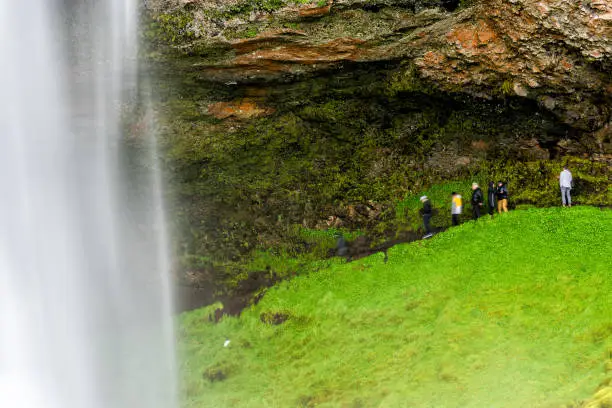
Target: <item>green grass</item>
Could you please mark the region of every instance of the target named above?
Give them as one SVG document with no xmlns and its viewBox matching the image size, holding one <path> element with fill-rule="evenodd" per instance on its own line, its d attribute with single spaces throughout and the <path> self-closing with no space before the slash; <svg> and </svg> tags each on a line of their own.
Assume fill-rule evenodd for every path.
<svg viewBox="0 0 612 408">
<path fill-rule="evenodd" d="M 361 231 L 350 231 L 345 229 L 329 228 L 325 230 L 321 230 L 299 227 L 296 230 L 296 235 L 306 243 L 315 247 L 311 252 L 319 258 L 326 257 L 327 253 L 332 249 L 336 248 L 338 238 L 341 234 L 348 242 L 354 240 L 358 237 L 364 235 Z"/>
<path fill-rule="evenodd" d="M 426 241 L 396 246 L 390 250 L 387 264 L 379 254 L 351 263 L 337 263 L 322 271 L 284 282 L 268 292 L 261 302 L 238 318 L 226 318 L 216 325 L 208 322 L 206 309 L 183 314 L 180 319 L 180 342 L 183 407 L 225 407 L 559 407 L 589 398 L 606 376 L 604 366 L 609 363 L 612 340 L 612 280 L 610 262 L 612 251 L 612 212 L 586 207 L 518 210 L 495 218 L 466 223 Z M 281 325 L 263 323 L 276 314 L 285 314 L 289 319 Z M 232 341 L 228 347 L 222 347 L 226 339 Z"/>
<path fill-rule="evenodd" d="M 336 248 L 339 234 L 343 236 L 347 242 L 354 240 L 364 234 L 359 231 L 351 231 L 344 229 L 332 228 L 321 230 L 305 228 L 299 225 L 292 225 L 285 239 L 293 244 L 286 242 L 276 248 L 264 249 L 260 248 L 251 252 L 248 257 L 234 263 L 223 264 L 224 268 L 232 267 L 240 269 L 240 273 L 230 274 L 232 280 L 225 282 L 232 286 L 256 271 L 262 272 L 269 271 L 281 278 L 298 275 L 302 275 L 318 271 L 341 261 L 334 258 L 329 258 L 330 253 Z M 205 264 L 192 257 L 182 260 L 186 263 L 190 262 L 196 265 Z M 302 248 L 302 252 L 292 249 L 298 246 L 297 242 Z"/>
</svg>

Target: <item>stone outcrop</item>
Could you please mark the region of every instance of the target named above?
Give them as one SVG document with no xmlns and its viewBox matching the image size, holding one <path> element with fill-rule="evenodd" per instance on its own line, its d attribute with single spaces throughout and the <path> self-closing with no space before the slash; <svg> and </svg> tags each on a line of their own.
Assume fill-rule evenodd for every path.
<svg viewBox="0 0 612 408">
<path fill-rule="evenodd" d="M 271 12 L 255 9 L 243 14 L 223 14 L 223 10 L 239 9 L 244 2 L 182 1 L 150 3 L 158 13 L 188 13 L 189 21 L 182 29 L 191 33 L 188 40 L 173 45 L 175 49 L 200 57 L 194 60 L 193 67 L 207 80 L 238 84 L 266 81 L 292 81 L 334 70 L 341 73 L 345 63 L 366 63 L 386 61 L 401 61 L 417 68 L 416 75 L 442 92 L 463 93 L 482 98 L 497 98 L 511 95 L 536 101 L 543 108 L 552 112 L 568 125 L 586 131 L 597 131 L 610 121 L 612 93 L 612 2 L 605 0 L 472 0 L 473 5 L 448 13 L 441 2 L 388 0 L 377 1 L 341 0 L 288 5 Z M 225 50 L 211 59 L 202 49 Z"/>
<path fill-rule="evenodd" d="M 250 119 L 256 117 L 264 116 L 274 112 L 274 108 L 268 108 L 258 105 L 257 101 L 249 98 L 245 98 L 227 102 L 220 102 L 212 104 L 207 107 L 207 113 L 218 119 L 224 119 L 232 117 L 242 119 Z"/>
<path fill-rule="evenodd" d="M 423 43 L 437 43 L 417 61 L 423 75 L 447 88 L 458 85 L 484 95 L 491 93 L 491 88 L 522 97 L 534 99 L 572 126 L 587 130 L 602 128 L 610 117 L 611 84 L 608 70 L 612 55 L 612 25 L 610 20 L 611 2 L 598 2 L 553 0 L 545 1 L 503 1 L 493 0 L 483 2 L 473 10 L 468 20 L 456 21 L 446 33 L 444 39 L 440 40 L 440 31 L 435 26 L 424 29 Z"/>
<path fill-rule="evenodd" d="M 305 33 L 293 30 L 276 31 L 266 32 L 252 39 L 231 41 L 233 58 L 221 64 L 201 66 L 201 72 L 207 79 L 225 82 L 247 83 L 280 80 L 289 76 L 319 71 L 332 68 L 345 61 L 363 61 L 370 57 L 365 40 L 345 37 L 318 44 L 309 43 Z"/>
</svg>

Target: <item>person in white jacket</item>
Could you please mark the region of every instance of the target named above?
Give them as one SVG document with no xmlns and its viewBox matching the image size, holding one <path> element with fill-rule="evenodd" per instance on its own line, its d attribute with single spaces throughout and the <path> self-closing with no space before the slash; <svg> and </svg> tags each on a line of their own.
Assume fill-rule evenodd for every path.
<svg viewBox="0 0 612 408">
<path fill-rule="evenodd" d="M 564 166 L 562 172 L 560 173 L 559 180 L 560 187 L 562 199 L 562 203 L 564 207 L 566 206 L 571 207 L 571 197 L 570 193 L 572 186 L 573 179 L 572 175 L 567 166 Z"/>
</svg>

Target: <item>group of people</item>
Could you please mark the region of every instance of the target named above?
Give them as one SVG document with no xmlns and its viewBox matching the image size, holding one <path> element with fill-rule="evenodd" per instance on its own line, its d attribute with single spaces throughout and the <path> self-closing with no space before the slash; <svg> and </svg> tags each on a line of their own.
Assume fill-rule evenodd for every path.
<svg viewBox="0 0 612 408">
<path fill-rule="evenodd" d="M 496 209 L 499 213 L 508 212 L 508 190 L 505 182 L 500 181 L 496 184 L 492 181 L 488 183 L 486 205 L 488 214 L 492 217 Z M 559 183 L 562 199 L 562 205 L 571 207 L 571 199 L 570 192 L 573 185 L 573 178 L 567 166 L 564 166 L 563 170 L 559 176 Z M 472 210 L 472 218 L 475 220 L 479 219 L 482 211 L 485 207 L 485 197 L 483 192 L 478 183 L 474 182 L 472 186 L 471 206 Z M 430 224 L 433 212 L 430 200 L 426 195 L 419 198 L 423 205 L 421 210 L 425 232 L 424 238 L 428 238 L 433 235 Z M 456 192 L 452 192 L 451 197 L 451 212 L 452 226 L 459 225 L 459 217 L 463 210 L 463 199 L 461 195 Z"/>
</svg>

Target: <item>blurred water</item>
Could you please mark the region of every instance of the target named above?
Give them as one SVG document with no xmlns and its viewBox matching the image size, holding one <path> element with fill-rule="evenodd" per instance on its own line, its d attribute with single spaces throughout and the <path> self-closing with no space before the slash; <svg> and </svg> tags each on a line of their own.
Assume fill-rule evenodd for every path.
<svg viewBox="0 0 612 408">
<path fill-rule="evenodd" d="M 149 139 L 141 159 L 148 171 L 128 177 L 123 165 L 121 113 L 125 105 L 137 101 L 137 3 L 132 0 L 25 0 L 0 2 L 0 408 L 170 408 L 176 405 L 171 298 L 167 274 L 169 265 L 162 210 L 159 173 L 153 159 L 154 139 Z"/>
</svg>

